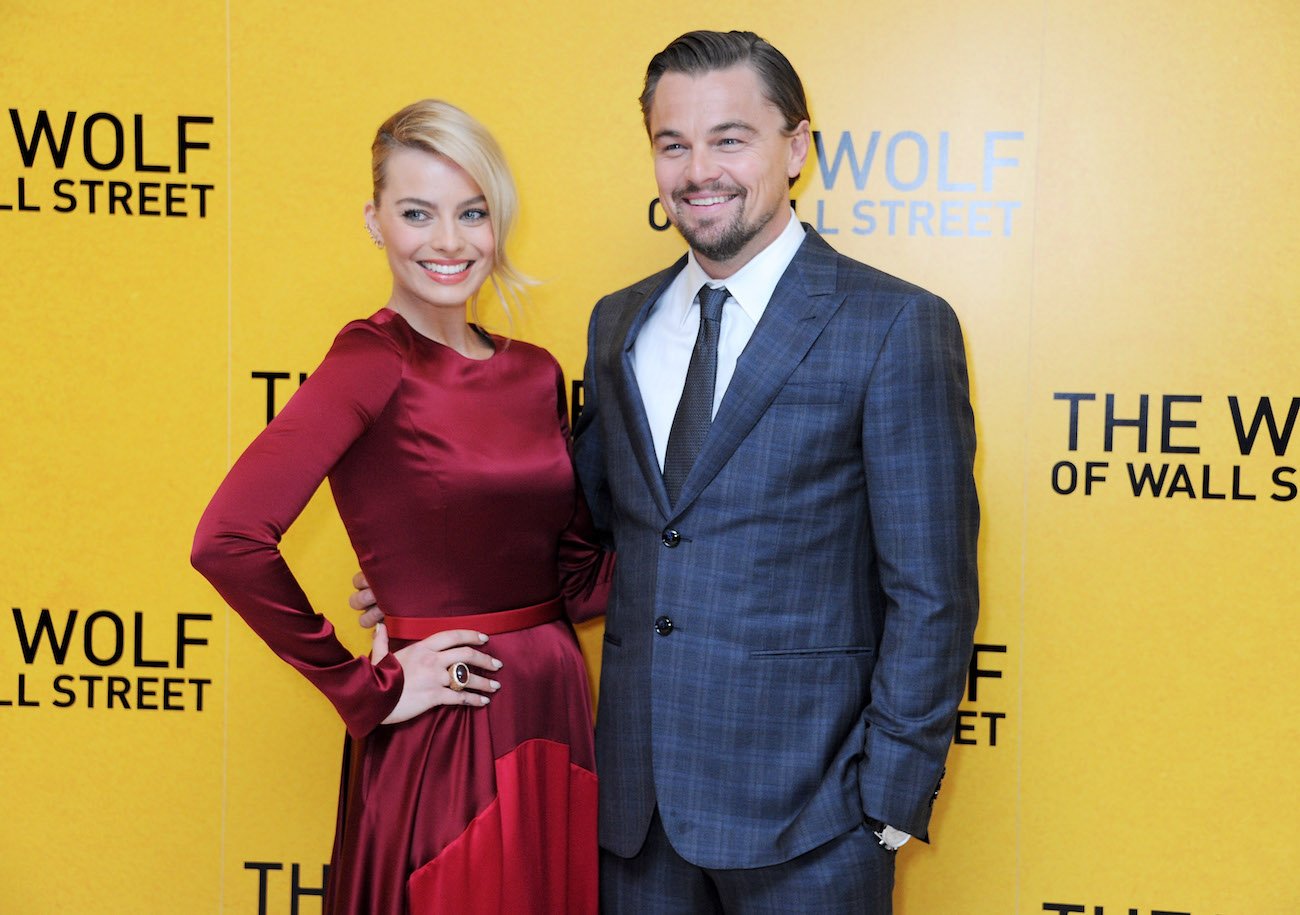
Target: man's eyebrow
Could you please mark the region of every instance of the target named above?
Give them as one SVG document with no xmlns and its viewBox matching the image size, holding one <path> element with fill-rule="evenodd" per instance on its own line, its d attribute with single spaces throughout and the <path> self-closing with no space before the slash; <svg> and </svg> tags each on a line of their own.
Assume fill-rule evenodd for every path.
<svg viewBox="0 0 1300 915">
<path fill-rule="evenodd" d="M 757 129 L 747 122 L 737 120 L 722 123 L 711 128 L 709 132 L 713 134 L 723 133 L 735 131 L 742 131 L 748 133 L 757 133 Z"/>
<path fill-rule="evenodd" d="M 708 134 L 714 135 L 739 131 L 749 134 L 758 133 L 757 128 L 747 122 L 740 120 L 734 120 L 721 123 L 709 128 Z M 666 128 L 655 133 L 652 138 L 652 142 L 658 142 L 664 139 L 678 139 L 683 136 L 682 132 L 674 129 Z"/>
</svg>

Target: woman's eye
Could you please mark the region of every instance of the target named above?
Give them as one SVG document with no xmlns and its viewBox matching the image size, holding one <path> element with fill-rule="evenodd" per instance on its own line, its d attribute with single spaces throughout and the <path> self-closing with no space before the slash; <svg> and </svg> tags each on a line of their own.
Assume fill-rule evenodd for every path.
<svg viewBox="0 0 1300 915">
<path fill-rule="evenodd" d="M 462 214 L 462 218 L 469 222 L 476 223 L 488 219 L 488 212 L 484 209 L 475 208 L 466 211 Z"/>
<path fill-rule="evenodd" d="M 402 212 L 402 217 L 406 220 L 412 222 L 421 222 L 428 218 L 427 214 L 424 211 L 416 209 L 409 209 Z"/>
</svg>

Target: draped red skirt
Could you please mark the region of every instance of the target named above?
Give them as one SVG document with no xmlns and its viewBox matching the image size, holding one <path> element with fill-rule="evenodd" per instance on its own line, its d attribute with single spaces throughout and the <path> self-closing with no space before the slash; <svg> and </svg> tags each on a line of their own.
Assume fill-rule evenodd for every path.
<svg viewBox="0 0 1300 915">
<path fill-rule="evenodd" d="M 597 907 L 596 781 L 587 672 L 570 625 L 561 620 L 492 636 L 484 650 L 504 663 L 492 676 L 503 685 L 486 708 L 444 705 L 405 723 L 379 727 L 364 738 L 346 743 L 337 826 L 324 909 L 330 915 L 413 915 L 448 911 L 463 915 L 596 913 Z M 393 639 L 393 650 L 408 642 Z"/>
</svg>

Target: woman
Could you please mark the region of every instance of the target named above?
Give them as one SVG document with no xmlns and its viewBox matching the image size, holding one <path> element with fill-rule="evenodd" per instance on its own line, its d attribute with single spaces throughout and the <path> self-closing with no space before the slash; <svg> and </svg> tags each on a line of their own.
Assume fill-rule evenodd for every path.
<svg viewBox="0 0 1300 915">
<path fill-rule="evenodd" d="M 374 198 L 365 207 L 365 224 L 393 272 L 392 294 L 385 308 L 342 329 L 322 364 L 235 464 L 199 523 L 192 562 L 271 648 L 319 688 L 337 708 L 349 733 L 325 912 L 338 913 L 595 912 L 595 778 L 586 672 L 569 622 L 602 613 L 612 562 L 591 544 L 569 454 L 563 374 L 552 356 L 537 347 L 487 334 L 465 318 L 489 278 L 504 302 L 517 295 L 522 279 L 510 266 L 504 245 L 517 208 L 514 185 L 498 145 L 478 122 L 448 103 L 426 100 L 401 110 L 380 127 L 372 148 Z M 376 629 L 371 657 L 352 657 L 309 603 L 278 552 L 278 540 L 326 476 L 366 578 L 388 616 Z"/>
</svg>

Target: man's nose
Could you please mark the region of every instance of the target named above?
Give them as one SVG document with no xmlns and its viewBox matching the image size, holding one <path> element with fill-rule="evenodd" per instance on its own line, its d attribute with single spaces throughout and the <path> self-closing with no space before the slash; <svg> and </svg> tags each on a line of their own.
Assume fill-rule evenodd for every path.
<svg viewBox="0 0 1300 915">
<path fill-rule="evenodd" d="M 712 151 L 708 147 L 701 148 L 697 147 L 691 150 L 687 166 L 687 179 L 696 184 L 706 184 L 716 179 L 719 175 L 720 170 Z"/>
</svg>

